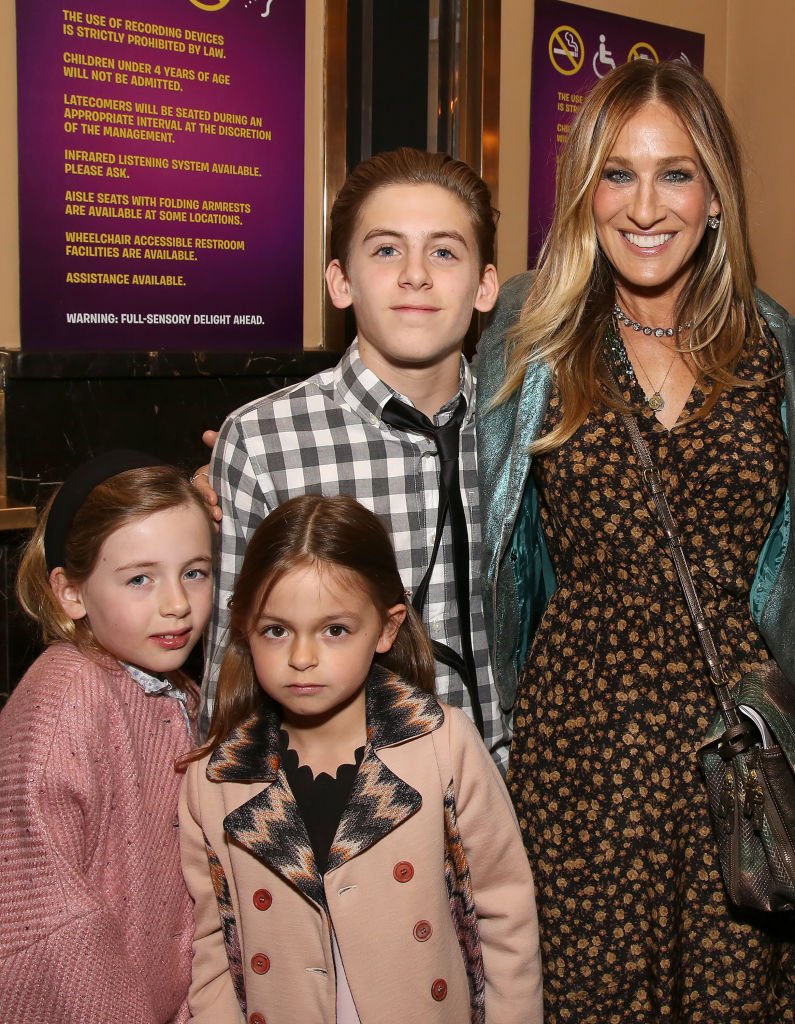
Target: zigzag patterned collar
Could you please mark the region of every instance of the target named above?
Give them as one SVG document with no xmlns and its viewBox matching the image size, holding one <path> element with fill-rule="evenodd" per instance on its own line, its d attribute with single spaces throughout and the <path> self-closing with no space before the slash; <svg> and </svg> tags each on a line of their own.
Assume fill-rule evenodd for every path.
<svg viewBox="0 0 795 1024">
<path fill-rule="evenodd" d="M 374 665 L 366 684 L 366 712 L 368 747 L 375 749 L 401 743 L 439 728 L 444 720 L 443 712 L 435 697 L 424 692 L 380 666 Z M 281 723 L 278 707 L 271 703 L 264 703 L 217 747 L 209 760 L 206 773 L 209 780 L 216 782 L 246 782 L 275 780 L 280 764 L 278 733 Z"/>
</svg>

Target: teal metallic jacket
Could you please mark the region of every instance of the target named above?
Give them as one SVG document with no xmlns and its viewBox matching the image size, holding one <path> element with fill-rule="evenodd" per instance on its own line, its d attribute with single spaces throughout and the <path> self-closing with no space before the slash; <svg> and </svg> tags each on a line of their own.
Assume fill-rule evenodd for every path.
<svg viewBox="0 0 795 1024">
<path fill-rule="evenodd" d="M 509 709 L 515 700 L 518 671 L 527 655 L 535 629 L 556 584 L 540 521 L 528 447 L 540 434 L 552 388 L 552 373 L 547 363 L 531 365 L 520 389 L 505 403 L 490 409 L 491 400 L 505 379 L 504 339 L 506 330 L 514 324 L 524 301 L 532 276 L 530 272 L 510 279 L 502 288 L 495 314 L 478 347 L 478 452 L 483 548 L 483 595 L 486 627 L 497 689 L 504 709 Z M 760 555 L 750 597 L 752 616 L 776 662 L 795 686 L 795 531 L 791 530 L 790 510 L 795 504 L 795 445 L 789 444 L 788 492 L 777 514 Z M 766 295 L 757 291 L 757 306 L 779 343 L 784 358 L 786 399 L 782 406 L 782 417 L 789 438 L 795 437 L 795 319 Z"/>
</svg>

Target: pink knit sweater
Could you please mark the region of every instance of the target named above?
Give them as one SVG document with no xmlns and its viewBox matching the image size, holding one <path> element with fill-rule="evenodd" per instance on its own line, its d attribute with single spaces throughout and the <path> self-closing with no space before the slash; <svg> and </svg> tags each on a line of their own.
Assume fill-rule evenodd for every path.
<svg viewBox="0 0 795 1024">
<path fill-rule="evenodd" d="M 50 647 L 25 675 L 0 716 L 0 1021 L 4 1024 L 162 1024 L 189 1020 L 185 999 L 190 979 L 192 912 L 180 870 L 176 810 L 181 778 L 173 769 L 173 760 L 191 746 L 177 700 L 147 695 L 114 660 L 92 661 L 68 643 Z"/>
</svg>

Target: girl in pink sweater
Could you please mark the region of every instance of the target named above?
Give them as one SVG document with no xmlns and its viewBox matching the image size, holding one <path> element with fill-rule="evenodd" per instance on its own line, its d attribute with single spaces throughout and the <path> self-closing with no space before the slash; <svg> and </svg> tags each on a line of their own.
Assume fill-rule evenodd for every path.
<svg viewBox="0 0 795 1024">
<path fill-rule="evenodd" d="M 39 624 L 47 648 L 17 686 L 0 718 L 0 1021 L 18 1024 L 102 1024 L 116 1020 L 131 1024 L 163 1024 L 188 1020 L 186 998 L 190 977 L 191 907 L 180 872 L 177 827 L 177 800 L 181 780 L 173 762 L 192 747 L 196 688 L 180 669 L 205 628 L 211 605 L 212 533 L 203 503 L 180 473 L 139 452 L 110 452 L 81 467 L 68 478 L 46 509 L 22 560 L 17 585 L 21 605 Z"/>
</svg>

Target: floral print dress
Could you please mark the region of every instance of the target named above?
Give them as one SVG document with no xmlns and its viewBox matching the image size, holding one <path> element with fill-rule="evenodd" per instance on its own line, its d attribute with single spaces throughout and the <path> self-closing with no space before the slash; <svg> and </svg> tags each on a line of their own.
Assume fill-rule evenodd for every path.
<svg viewBox="0 0 795 1024">
<path fill-rule="evenodd" d="M 628 433 L 617 414 L 601 406 L 564 446 L 534 461 L 542 521 L 558 584 L 539 626 L 519 683 L 509 781 L 535 877 L 542 939 L 546 1021 L 609 1024 L 650 1024 L 662 1021 L 749 1024 L 795 1021 L 795 922 L 792 917 L 761 923 L 733 912 L 725 895 L 696 753 L 715 714 L 715 697 L 652 500 L 644 488 Z M 657 421 L 631 371 L 617 361 L 615 371 L 660 471 L 699 594 L 730 677 L 735 679 L 769 655 L 749 611 L 749 593 L 759 553 L 786 489 L 787 441 L 781 418 L 783 360 L 775 340 L 768 334 L 745 355 L 736 373 L 755 385 L 726 390 L 706 417 L 690 419 L 705 402 L 706 390 L 696 384 L 677 426 L 669 432 Z M 553 392 L 544 430 L 550 429 L 560 414 L 559 396 Z"/>
</svg>

